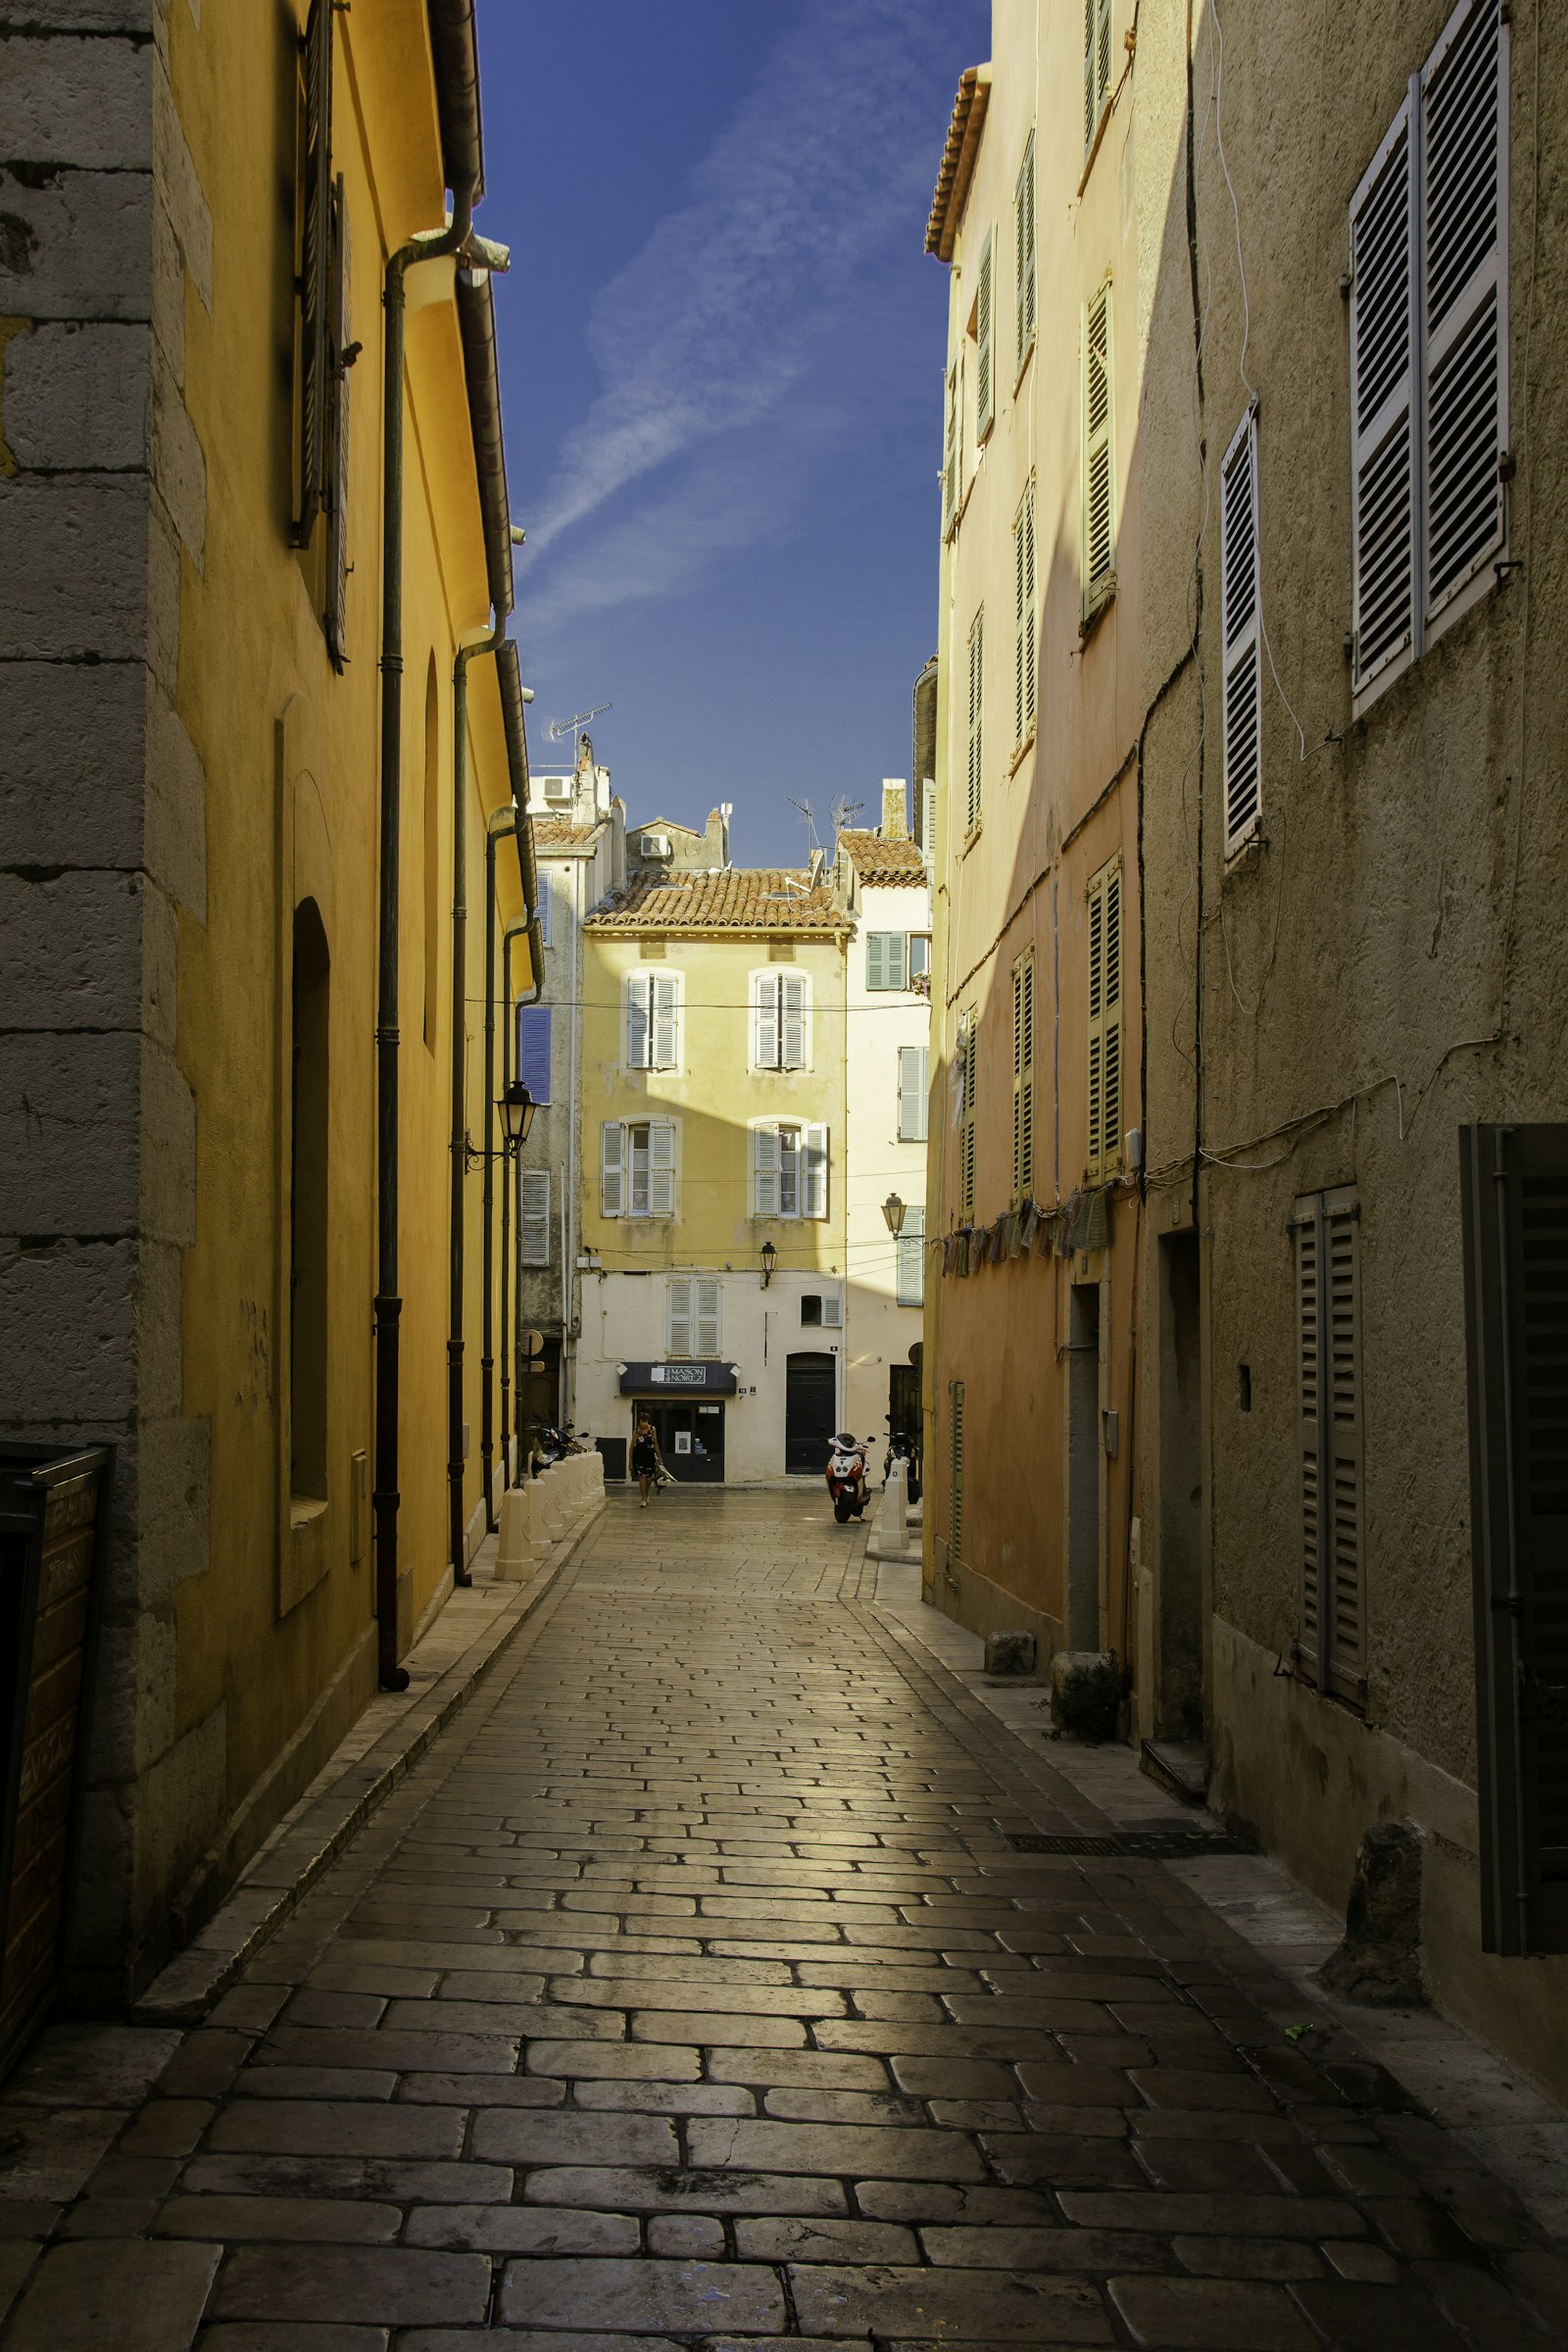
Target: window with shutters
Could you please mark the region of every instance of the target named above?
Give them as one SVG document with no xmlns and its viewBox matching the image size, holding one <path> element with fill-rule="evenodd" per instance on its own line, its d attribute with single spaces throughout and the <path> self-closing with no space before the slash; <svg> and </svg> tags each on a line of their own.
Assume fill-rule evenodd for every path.
<svg viewBox="0 0 1568 2352">
<path fill-rule="evenodd" d="M 637 971 L 629 975 L 626 982 L 625 1061 L 628 1068 L 668 1070 L 679 1065 L 679 988 L 677 974 Z"/>
<path fill-rule="evenodd" d="M 903 991 L 908 986 L 908 937 L 903 932 L 867 932 L 865 983 L 868 992 Z"/>
<path fill-rule="evenodd" d="M 551 1261 L 550 1234 L 550 1204 L 551 1179 L 548 1169 L 523 1168 L 518 1173 L 518 1241 L 519 1262 L 524 1268 L 549 1268 Z"/>
<path fill-rule="evenodd" d="M 970 327 L 975 340 L 976 429 L 975 434 L 977 446 L 987 438 L 994 424 L 996 412 L 994 277 L 995 273 L 995 230 L 988 229 L 978 263 L 976 302 Z"/>
<path fill-rule="evenodd" d="M 1035 338 L 1037 298 L 1035 136 L 1031 129 L 1026 145 L 1014 194 L 1015 229 L 1015 283 L 1016 305 L 1015 376 L 1020 374 Z"/>
<path fill-rule="evenodd" d="M 1515 1955 L 1568 1952 L 1568 1124 L 1461 1127 L 1460 1147 L 1467 1341 L 1483 1949 Z"/>
<path fill-rule="evenodd" d="M 678 1129 L 670 1119 L 633 1122 L 606 1121 L 601 1127 L 601 1211 L 606 1218 L 625 1216 L 669 1219 L 676 1215 L 678 1183 Z"/>
<path fill-rule="evenodd" d="M 1034 1186 L 1035 1017 L 1035 966 L 1032 952 L 1017 960 L 1012 967 L 1012 1204 L 1020 1207 L 1032 1199 Z"/>
<path fill-rule="evenodd" d="M 1035 523 L 1035 485 L 1031 479 L 1017 510 L 1013 523 L 1015 585 L 1015 749 L 1022 749 L 1035 734 L 1037 711 L 1037 612 Z"/>
<path fill-rule="evenodd" d="M 1088 999 L 1087 1048 L 1088 1138 L 1085 1180 L 1089 1185 L 1109 1182 L 1119 1174 L 1122 1152 L 1123 1074 L 1122 958 L 1122 862 L 1119 855 L 1092 876 L 1087 891 Z"/>
<path fill-rule="evenodd" d="M 1352 681 L 1357 710 L 1421 655 L 1428 642 L 1492 585 L 1506 548 L 1507 334 L 1506 271 L 1508 32 L 1500 0 L 1461 0 L 1399 108 L 1351 202 L 1349 214 L 1352 521 Z"/>
<path fill-rule="evenodd" d="M 973 1219 L 975 1200 L 975 1141 L 977 1087 L 977 1039 L 976 1016 L 972 1009 L 960 1015 L 957 1037 L 958 1157 L 957 1178 L 958 1209 L 960 1220 L 966 1223 Z"/>
<path fill-rule="evenodd" d="M 904 1225 L 896 1241 L 896 1302 L 900 1305 L 918 1307 L 924 1302 L 925 1215 L 923 1207 L 906 1206 Z"/>
<path fill-rule="evenodd" d="M 965 1466 L 964 1383 L 956 1380 L 950 1384 L 949 1514 L 948 1567 L 955 1577 L 962 1564 L 964 1540 L 964 1472 Z"/>
<path fill-rule="evenodd" d="M 1110 0 L 1085 0 L 1084 64 L 1084 143 L 1086 152 L 1092 148 L 1110 93 L 1112 49 Z"/>
<path fill-rule="evenodd" d="M 931 943 L 930 934 L 912 933 L 908 937 L 908 984 L 911 989 L 918 989 L 929 980 Z"/>
<path fill-rule="evenodd" d="M 974 615 L 969 634 L 968 655 L 966 755 L 966 841 L 979 831 L 983 811 L 984 608 Z"/>
<path fill-rule="evenodd" d="M 552 1099 L 552 1009 L 546 1006 L 526 1005 L 517 1008 L 517 1066 L 518 1076 L 536 1104 L 549 1104 Z"/>
<path fill-rule="evenodd" d="M 1108 276 L 1084 307 L 1082 330 L 1082 609 L 1086 627 L 1115 593 L 1115 530 L 1110 281 Z"/>
<path fill-rule="evenodd" d="M 752 975 L 752 1066 L 758 1070 L 802 1071 L 809 1066 L 810 1051 L 808 983 L 806 974 L 787 971 L 767 971 Z"/>
<path fill-rule="evenodd" d="M 768 1121 L 752 1127 L 752 1214 L 758 1218 L 821 1219 L 827 1216 L 828 1161 L 828 1132 L 825 1124 Z"/>
<path fill-rule="evenodd" d="M 947 379 L 943 485 L 943 537 L 950 534 L 956 520 L 958 496 L 959 435 L 959 369 L 956 361 L 949 370 Z"/>
<path fill-rule="evenodd" d="M 685 1275 L 669 1277 L 666 1293 L 666 1346 L 668 1356 L 710 1359 L 718 1355 L 721 1343 L 721 1284 L 716 1277 Z"/>
<path fill-rule="evenodd" d="M 928 1135 L 929 1051 L 926 1047 L 904 1046 L 898 1050 L 898 1108 L 897 1139 L 906 1142 L 925 1142 Z"/>
<path fill-rule="evenodd" d="M 1352 1187 L 1298 1198 L 1291 1212 L 1296 1250 L 1301 1523 L 1300 1625 L 1294 1657 L 1299 1674 L 1323 1691 L 1359 1707 L 1366 1695 L 1359 1271 L 1358 1254 L 1359 1210 Z"/>
<path fill-rule="evenodd" d="M 1229 857 L 1257 831 L 1260 813 L 1261 751 L 1261 670 L 1256 416 L 1250 408 L 1226 452 L 1221 470 L 1221 599 L 1223 634 L 1223 773 L 1225 821 L 1224 854 Z"/>
</svg>

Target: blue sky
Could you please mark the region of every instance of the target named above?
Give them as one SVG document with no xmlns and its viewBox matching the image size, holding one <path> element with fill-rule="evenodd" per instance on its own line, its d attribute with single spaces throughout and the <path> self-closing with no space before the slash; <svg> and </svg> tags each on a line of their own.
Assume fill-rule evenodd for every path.
<svg viewBox="0 0 1568 2352">
<path fill-rule="evenodd" d="M 810 800 L 823 831 L 836 796 L 861 800 L 873 820 L 882 776 L 907 774 L 911 681 L 935 646 L 945 273 L 922 250 L 925 219 L 958 74 L 990 52 L 987 0 L 480 0 L 487 191 L 478 225 L 513 247 L 513 270 L 497 287 L 513 513 L 529 533 L 519 557 L 517 620 L 536 768 L 564 760 L 547 722 L 610 701 L 592 733 L 635 822 L 658 813 L 698 823 L 720 799 L 736 804 L 732 849 L 739 862 L 802 861 L 807 831 L 789 799 Z"/>
</svg>

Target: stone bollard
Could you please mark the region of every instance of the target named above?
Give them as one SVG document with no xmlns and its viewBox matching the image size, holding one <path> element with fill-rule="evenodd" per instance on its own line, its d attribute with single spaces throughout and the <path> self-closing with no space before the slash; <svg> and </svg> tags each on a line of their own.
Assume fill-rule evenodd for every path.
<svg viewBox="0 0 1568 2352">
<path fill-rule="evenodd" d="M 904 1548 L 906 1529 L 907 1503 L 907 1462 L 902 1458 L 896 1458 L 890 1467 L 885 1485 L 879 1516 L 879 1533 L 884 1542 L 890 1543 L 898 1548 Z"/>
<path fill-rule="evenodd" d="M 520 1582 L 526 1577 L 533 1563 L 528 1489 L 514 1488 L 507 1491 L 502 1501 L 496 1571 L 498 1581 Z"/>
<path fill-rule="evenodd" d="M 564 1499 L 559 1464 L 551 1464 L 535 1483 L 537 1493 L 540 1530 L 552 1542 L 560 1540 L 566 1531 L 566 1514 L 563 1506 Z"/>
</svg>

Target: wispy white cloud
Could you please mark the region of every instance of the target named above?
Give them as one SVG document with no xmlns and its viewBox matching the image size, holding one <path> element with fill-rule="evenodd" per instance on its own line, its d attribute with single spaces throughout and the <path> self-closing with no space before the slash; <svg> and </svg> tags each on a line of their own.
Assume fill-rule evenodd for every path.
<svg viewBox="0 0 1568 2352">
<path fill-rule="evenodd" d="M 830 461 L 864 394 L 871 319 L 887 326 L 888 297 L 877 270 L 897 249 L 915 252 L 934 165 L 933 94 L 943 108 L 953 71 L 941 0 L 808 0 L 691 174 L 688 201 L 656 223 L 641 250 L 595 300 L 588 337 L 604 387 L 563 448 L 540 512 L 530 520 L 523 623 L 537 634 L 570 614 L 669 591 L 721 554 L 779 535 L 805 503 L 814 471 Z M 869 373 L 888 374 L 873 352 Z"/>
</svg>

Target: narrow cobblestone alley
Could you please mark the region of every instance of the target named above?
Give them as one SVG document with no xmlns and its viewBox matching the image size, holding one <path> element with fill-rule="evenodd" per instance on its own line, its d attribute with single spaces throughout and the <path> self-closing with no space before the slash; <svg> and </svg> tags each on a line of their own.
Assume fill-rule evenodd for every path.
<svg viewBox="0 0 1568 2352">
<path fill-rule="evenodd" d="M 876 1605 L 860 1530 L 835 1530 L 817 1494 L 612 1498 L 565 1582 L 465 1710 L 172 2061 L 65 2214 L 12 2207 L 13 2352 L 458 2352 L 488 2330 L 567 2352 L 674 2339 L 723 2352 L 750 2338 L 1175 2347 L 1481 2346 L 1565 2338 L 1568 2269 L 1501 2187 L 1372 2065 L 1294 2048 L 1279 2023 L 1284 1985 L 1161 1861 L 1016 1850 L 1013 1836 L 1084 1829 L 1086 1802 Z"/>
</svg>

